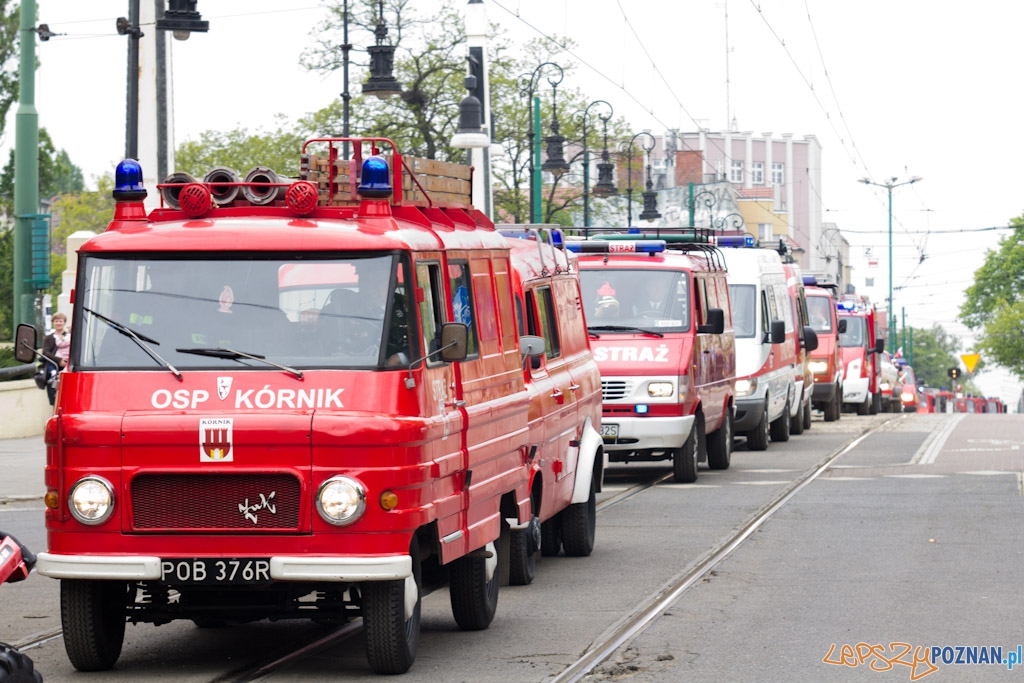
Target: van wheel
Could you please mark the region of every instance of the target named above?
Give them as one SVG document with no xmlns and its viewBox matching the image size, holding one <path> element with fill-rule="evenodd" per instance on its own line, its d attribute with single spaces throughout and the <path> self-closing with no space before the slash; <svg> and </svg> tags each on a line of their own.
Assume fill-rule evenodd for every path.
<svg viewBox="0 0 1024 683">
<path fill-rule="evenodd" d="M 728 406 L 726 418 L 719 429 L 707 436 L 706 443 L 708 462 L 709 469 L 720 470 L 728 469 L 730 465 L 733 436 L 733 420 L 732 409 Z"/>
<path fill-rule="evenodd" d="M 537 516 L 533 514 L 527 528 L 510 532 L 509 559 L 509 584 L 514 585 L 530 585 L 535 575 L 537 553 L 541 546 L 541 525 Z"/>
<path fill-rule="evenodd" d="M 450 572 L 450 600 L 455 620 L 462 630 L 485 630 L 494 618 L 497 604 L 500 578 L 498 568 L 496 544 L 492 542 L 475 552 L 457 559 L 452 564 Z"/>
<path fill-rule="evenodd" d="M 61 583 L 61 614 L 65 648 L 72 665 L 79 671 L 98 671 L 109 670 L 118 659 L 122 648 L 126 621 L 125 606 L 127 599 L 128 583 L 121 581 L 82 580 L 63 579 Z"/>
<path fill-rule="evenodd" d="M 689 435 L 681 448 L 672 450 L 673 472 L 675 481 L 682 483 L 691 483 L 697 480 L 698 473 L 698 462 L 700 458 L 699 448 L 703 445 L 705 437 L 703 426 L 703 417 L 701 413 L 697 413 Z"/>
<path fill-rule="evenodd" d="M 377 674 L 401 674 L 407 672 L 416 658 L 420 628 L 422 576 L 417 543 L 414 539 L 410 548 L 413 576 L 417 593 L 416 603 L 409 618 L 405 618 L 405 604 L 406 580 L 375 581 L 361 583 L 363 624 L 366 640 L 366 656 L 371 669 Z"/>
<path fill-rule="evenodd" d="M 803 416 L 804 418 L 804 411 L 800 408 L 797 414 L 790 419 L 790 433 L 792 434 L 799 435 L 803 433 L 804 429 Z"/>
<path fill-rule="evenodd" d="M 840 397 L 837 388 L 837 393 L 833 400 L 824 405 L 824 421 L 829 422 L 838 420 L 840 415 L 842 406 Z"/>
<path fill-rule="evenodd" d="M 869 410 L 869 414 L 874 415 L 878 414 L 881 410 L 881 396 L 880 392 L 875 392 L 872 396 Z"/>
<path fill-rule="evenodd" d="M 591 478 L 590 492 L 587 502 L 571 504 L 561 513 L 562 531 L 562 543 L 566 556 L 585 557 L 591 554 L 594 547 L 596 531 L 596 484 Z"/>
<path fill-rule="evenodd" d="M 556 556 L 560 553 L 562 545 L 561 522 L 561 512 L 541 524 L 541 555 L 544 557 L 551 557 Z"/>
<path fill-rule="evenodd" d="M 812 408 L 809 400 L 804 406 L 803 417 L 803 429 L 806 430 L 811 428 L 811 412 Z"/>
<path fill-rule="evenodd" d="M 768 446 L 769 436 L 768 411 L 768 406 L 766 401 L 759 423 L 754 429 L 747 433 L 747 445 L 749 450 L 762 451 L 766 450 Z"/>
<path fill-rule="evenodd" d="M 857 415 L 861 415 L 862 416 L 870 414 L 870 410 L 872 406 L 872 398 L 870 394 L 866 398 L 862 404 L 857 404 L 856 411 Z"/>
<path fill-rule="evenodd" d="M 788 398 L 781 416 L 771 423 L 770 430 L 770 434 L 772 442 L 788 442 L 790 435 L 790 404 Z"/>
</svg>

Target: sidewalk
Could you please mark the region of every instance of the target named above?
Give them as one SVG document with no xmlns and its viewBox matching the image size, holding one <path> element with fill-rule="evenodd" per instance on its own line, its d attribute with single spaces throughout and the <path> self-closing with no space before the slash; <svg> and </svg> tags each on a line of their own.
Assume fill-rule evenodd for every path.
<svg viewBox="0 0 1024 683">
<path fill-rule="evenodd" d="M 42 436 L 0 440 L 0 504 L 19 501 L 34 500 L 41 500 L 45 493 L 44 473 L 46 453 Z"/>
</svg>

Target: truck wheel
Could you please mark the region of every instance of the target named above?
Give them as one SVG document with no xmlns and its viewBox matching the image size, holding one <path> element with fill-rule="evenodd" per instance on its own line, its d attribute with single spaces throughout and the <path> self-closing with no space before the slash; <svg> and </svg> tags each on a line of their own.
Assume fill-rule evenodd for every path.
<svg viewBox="0 0 1024 683">
<path fill-rule="evenodd" d="M 804 424 L 803 420 L 804 414 L 804 410 L 801 408 L 795 416 L 790 419 L 790 433 L 792 434 L 799 435 L 803 433 L 804 429 Z"/>
<path fill-rule="evenodd" d="M 514 585 L 530 585 L 535 575 L 537 551 L 541 548 L 541 525 L 537 516 L 533 514 L 527 528 L 510 532 L 509 564 L 509 584 Z"/>
<path fill-rule="evenodd" d="M 72 665 L 79 671 L 98 671 L 109 670 L 118 659 L 122 649 L 126 619 L 125 608 L 128 592 L 128 585 L 122 581 L 78 580 L 63 579 L 61 583 L 61 614 L 65 648 Z"/>
<path fill-rule="evenodd" d="M 450 599 L 454 617 L 461 630 L 485 630 L 494 618 L 498 599 L 500 578 L 498 568 L 496 544 L 492 542 L 475 552 L 457 559 L 452 564 L 450 572 Z"/>
<path fill-rule="evenodd" d="M 803 429 L 806 430 L 811 428 L 811 409 L 812 411 L 810 400 L 804 405 L 803 418 Z"/>
<path fill-rule="evenodd" d="M 561 514 L 561 521 L 562 543 L 566 556 L 585 557 L 591 554 L 595 544 L 596 524 L 596 484 L 592 478 L 588 500 L 582 503 L 570 504 Z"/>
<path fill-rule="evenodd" d="M 840 415 L 842 406 L 840 397 L 837 388 L 837 393 L 835 397 L 824 405 L 824 421 L 829 422 L 838 420 Z"/>
<path fill-rule="evenodd" d="M 411 667 L 416 657 L 420 630 L 422 576 L 417 542 L 414 538 L 410 548 L 412 562 L 413 580 L 417 594 L 416 603 L 408 620 L 405 615 L 405 596 L 407 580 L 374 581 L 361 583 L 363 624 L 366 640 L 366 656 L 371 669 L 377 674 L 403 674 Z"/>
<path fill-rule="evenodd" d="M 14 648 L 6 644 L 0 643 L 0 683 L 42 683 L 42 678 L 40 673 L 34 670 L 34 665 L 31 659 Z"/>
<path fill-rule="evenodd" d="M 766 402 L 759 422 L 755 429 L 747 433 L 747 444 L 749 450 L 762 451 L 766 450 L 768 446 L 769 436 L 768 411 L 768 407 Z"/>
<path fill-rule="evenodd" d="M 872 398 L 870 394 L 866 396 L 866 397 L 863 403 L 857 404 L 856 411 L 857 415 L 861 415 L 862 416 L 870 414 L 870 412 L 872 405 Z"/>
<path fill-rule="evenodd" d="M 551 557 L 556 556 L 560 553 L 562 545 L 561 522 L 561 512 L 541 524 L 541 554 L 545 557 Z"/>
<path fill-rule="evenodd" d="M 869 415 L 874 415 L 878 414 L 881 410 L 881 395 L 879 392 L 875 392 L 872 396 L 869 411 Z"/>
<path fill-rule="evenodd" d="M 698 462 L 700 458 L 699 447 L 703 445 L 705 439 L 702 414 L 698 412 L 695 416 L 694 422 L 689 435 L 680 449 L 672 449 L 673 473 L 675 481 L 682 483 L 691 483 L 697 480 L 698 472 Z"/>
<path fill-rule="evenodd" d="M 709 469 L 720 470 L 728 469 L 730 465 L 733 436 L 733 422 L 732 409 L 727 407 L 727 415 L 720 428 L 707 436 L 706 441 Z"/>
<path fill-rule="evenodd" d="M 770 434 L 772 442 L 788 442 L 790 435 L 790 404 L 788 398 L 783 411 L 779 418 L 772 422 L 770 428 Z"/>
</svg>

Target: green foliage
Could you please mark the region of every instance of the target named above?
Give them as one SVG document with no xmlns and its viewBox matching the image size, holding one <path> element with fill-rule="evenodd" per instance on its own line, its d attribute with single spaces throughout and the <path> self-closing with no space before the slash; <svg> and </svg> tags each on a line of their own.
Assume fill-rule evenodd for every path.
<svg viewBox="0 0 1024 683">
<path fill-rule="evenodd" d="M 975 273 L 974 282 L 965 292 L 965 300 L 960 310 L 959 318 L 969 327 L 979 332 L 976 351 L 983 353 L 990 363 L 1005 367 L 1024 380 L 1024 295 L 1024 216 L 1012 219 L 1013 233 L 1001 239 L 997 249 L 988 251 L 985 262 Z"/>
<path fill-rule="evenodd" d="M 7 115 L 14 102 L 18 100 L 19 86 L 19 58 L 20 54 L 18 36 L 20 24 L 20 7 L 10 0 L 0 0 L 0 136 L 3 135 Z"/>
<path fill-rule="evenodd" d="M 312 133 L 304 124 L 293 125 L 281 114 L 276 119 L 276 129 L 272 132 L 257 131 L 251 134 L 245 128 L 232 131 L 208 131 L 201 133 L 199 141 L 187 141 L 179 145 L 175 153 L 175 170 L 188 173 L 201 180 L 204 175 L 213 168 L 220 166 L 231 168 L 243 176 L 255 166 L 267 167 L 286 176 L 298 177 L 301 146 Z"/>
<path fill-rule="evenodd" d="M 959 352 L 960 345 L 957 339 L 947 333 L 941 326 L 936 324 L 931 329 L 912 328 L 913 348 L 912 363 L 918 383 L 932 387 L 950 386 L 951 381 L 946 373 L 949 368 L 960 366 Z"/>
<path fill-rule="evenodd" d="M 113 216 L 115 203 L 112 197 L 113 183 L 113 176 L 109 174 L 98 178 L 98 191 L 83 192 L 62 195 L 54 201 L 52 208 L 55 218 L 52 239 L 54 244 L 65 245 L 69 235 L 81 231 L 103 232 Z"/>
</svg>

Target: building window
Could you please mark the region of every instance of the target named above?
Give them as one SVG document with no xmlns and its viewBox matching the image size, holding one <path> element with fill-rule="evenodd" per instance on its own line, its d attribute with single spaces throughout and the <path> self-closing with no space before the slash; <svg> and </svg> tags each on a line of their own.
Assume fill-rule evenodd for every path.
<svg viewBox="0 0 1024 683">
<path fill-rule="evenodd" d="M 731 163 L 731 173 L 730 178 L 731 182 L 736 183 L 743 182 L 744 161 L 733 160 Z"/>
<path fill-rule="evenodd" d="M 873 287 L 874 285 L 874 278 L 872 277 L 867 277 L 869 278 L 865 278 L 865 286 L 868 287 Z"/>
<path fill-rule="evenodd" d="M 772 185 L 780 185 L 784 184 L 784 164 L 772 162 Z"/>
<path fill-rule="evenodd" d="M 758 223 L 758 233 L 760 241 L 769 241 L 774 239 L 773 229 L 771 223 Z"/>
<path fill-rule="evenodd" d="M 758 185 L 764 185 L 764 162 L 756 161 L 752 163 L 752 183 Z"/>
</svg>

